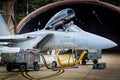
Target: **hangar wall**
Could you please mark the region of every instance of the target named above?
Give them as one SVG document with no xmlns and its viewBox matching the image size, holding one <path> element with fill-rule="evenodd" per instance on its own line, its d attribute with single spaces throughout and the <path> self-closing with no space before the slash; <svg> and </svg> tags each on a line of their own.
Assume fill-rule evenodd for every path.
<svg viewBox="0 0 120 80">
<path fill-rule="evenodd" d="M 120 8 L 119 8 L 115 6 L 101 1 L 91 0 L 64 0 L 56 2 L 55 2 L 44 6 L 31 13 L 27 16 L 18 24 L 17 29 L 17 33 L 21 34 L 24 33 L 34 31 L 36 29 L 40 29 L 44 28 L 44 27 L 47 22 L 54 14 L 60 10 L 64 9 L 65 8 L 70 8 L 74 9 L 76 14 L 76 18 L 74 20 L 75 24 L 77 25 L 84 30 L 95 34 L 100 35 L 107 38 L 112 40 L 118 44 L 118 46 L 114 48 L 108 49 L 111 50 L 120 50 L 120 39 L 119 37 L 120 33 L 119 29 L 120 23 Z M 40 20 L 41 25 L 38 25 L 38 23 Z"/>
</svg>

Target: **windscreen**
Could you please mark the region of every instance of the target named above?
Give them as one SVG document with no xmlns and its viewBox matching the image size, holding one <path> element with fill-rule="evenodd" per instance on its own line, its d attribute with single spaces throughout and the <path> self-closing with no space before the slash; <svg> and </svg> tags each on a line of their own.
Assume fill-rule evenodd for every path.
<svg viewBox="0 0 120 80">
<path fill-rule="evenodd" d="M 45 26 L 45 29 L 49 27 L 50 28 L 54 27 L 55 28 L 61 24 L 61 23 L 69 20 L 75 17 L 75 13 L 73 9 L 69 8 L 65 8 L 67 9 L 64 9 L 56 13 L 48 22 Z"/>
</svg>

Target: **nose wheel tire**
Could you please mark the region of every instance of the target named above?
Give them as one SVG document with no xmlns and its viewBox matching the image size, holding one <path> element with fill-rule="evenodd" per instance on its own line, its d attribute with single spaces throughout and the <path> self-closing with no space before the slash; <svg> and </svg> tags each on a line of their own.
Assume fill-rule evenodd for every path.
<svg viewBox="0 0 120 80">
<path fill-rule="evenodd" d="M 86 65 L 86 60 L 84 58 L 82 61 L 82 65 Z"/>
<path fill-rule="evenodd" d="M 93 62 L 95 64 L 99 63 L 98 62 L 98 60 L 94 59 Z"/>
</svg>

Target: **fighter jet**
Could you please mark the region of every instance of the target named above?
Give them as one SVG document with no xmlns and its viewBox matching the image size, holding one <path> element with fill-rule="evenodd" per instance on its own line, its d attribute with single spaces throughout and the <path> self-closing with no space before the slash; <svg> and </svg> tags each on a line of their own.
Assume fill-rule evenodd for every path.
<svg viewBox="0 0 120 80">
<path fill-rule="evenodd" d="M 0 15 L 0 45 L 2 48 L 0 49 L 1 53 L 4 53 L 4 47 L 18 47 L 22 49 L 29 49 L 36 48 L 41 50 L 42 49 L 97 49 L 98 50 L 102 49 L 106 49 L 111 48 L 116 46 L 118 45 L 114 42 L 106 38 L 90 33 L 85 31 L 81 29 L 76 25 L 73 23 L 69 22 L 75 15 L 75 13 L 73 9 L 69 8 L 65 9 L 64 9 L 55 14 L 46 25 L 44 29 L 27 33 L 22 34 L 18 34 L 10 35 L 9 31 L 6 26 L 1 14 Z M 63 27 L 62 28 L 58 28 L 61 23 L 65 23 L 65 25 L 62 24 Z"/>
</svg>

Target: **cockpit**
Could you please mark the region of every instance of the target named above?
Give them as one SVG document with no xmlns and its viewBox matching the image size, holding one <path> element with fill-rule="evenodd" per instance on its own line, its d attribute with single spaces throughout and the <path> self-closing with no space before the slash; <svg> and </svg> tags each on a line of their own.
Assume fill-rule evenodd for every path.
<svg viewBox="0 0 120 80">
<path fill-rule="evenodd" d="M 75 13 L 73 9 L 69 8 L 65 9 L 64 9 L 55 14 L 48 22 L 45 26 L 45 29 L 48 30 L 60 31 L 65 32 L 75 32 L 82 31 L 82 29 L 80 29 L 77 25 L 76 26 L 72 20 L 75 16 Z"/>
<path fill-rule="evenodd" d="M 73 23 L 73 21 L 69 22 L 71 23 L 66 24 L 64 29 L 66 29 L 63 31 L 68 32 L 75 32 L 82 31 L 82 29 L 78 27 L 78 26 Z"/>
<path fill-rule="evenodd" d="M 51 18 L 47 23 L 45 26 L 45 30 L 47 28 L 55 28 L 59 26 L 64 23 L 65 23 L 70 20 L 74 18 L 75 17 L 75 13 L 73 9 L 69 8 L 65 9 L 64 9 L 58 12 L 52 17 Z"/>
</svg>

